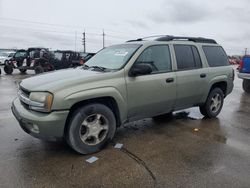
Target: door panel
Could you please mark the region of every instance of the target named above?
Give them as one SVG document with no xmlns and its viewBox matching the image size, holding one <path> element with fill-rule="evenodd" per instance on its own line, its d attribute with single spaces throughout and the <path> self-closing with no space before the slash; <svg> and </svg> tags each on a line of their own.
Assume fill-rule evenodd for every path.
<svg viewBox="0 0 250 188">
<path fill-rule="evenodd" d="M 180 109 L 185 108 L 191 107 L 200 103 L 201 103 L 205 93 L 207 92 L 207 88 L 209 84 L 207 80 L 209 80 L 207 78 L 209 73 L 207 68 L 202 68 L 204 69 L 196 69 L 176 72 L 177 80 L 177 95 L 176 110 Z"/>
<path fill-rule="evenodd" d="M 126 80 L 127 84 L 128 102 L 128 114 L 129 118 L 134 119 L 138 119 L 146 117 L 150 117 L 156 115 L 166 113 L 173 110 L 175 104 L 176 96 L 176 76 L 174 72 L 166 73 L 148 75 L 135 77 L 127 77 Z M 168 82 L 166 81 L 172 79 L 174 80 Z"/>
</svg>

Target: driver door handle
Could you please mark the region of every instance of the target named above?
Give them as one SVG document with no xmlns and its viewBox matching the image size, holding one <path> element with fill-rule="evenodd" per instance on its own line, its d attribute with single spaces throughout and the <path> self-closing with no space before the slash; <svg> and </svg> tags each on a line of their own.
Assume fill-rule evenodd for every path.
<svg viewBox="0 0 250 188">
<path fill-rule="evenodd" d="M 166 81 L 166 83 L 169 83 L 174 82 L 174 78 L 167 78 Z"/>
<path fill-rule="evenodd" d="M 207 76 L 205 75 L 207 74 L 204 73 L 200 74 L 201 79 L 202 78 L 205 78 Z"/>
</svg>

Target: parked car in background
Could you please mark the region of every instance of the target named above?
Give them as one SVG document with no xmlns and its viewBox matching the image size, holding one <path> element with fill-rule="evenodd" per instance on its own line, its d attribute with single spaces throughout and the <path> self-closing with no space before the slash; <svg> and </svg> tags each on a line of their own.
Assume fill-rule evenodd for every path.
<svg viewBox="0 0 250 188">
<path fill-rule="evenodd" d="M 81 57 L 79 52 L 75 52 L 70 50 L 58 50 L 53 52 L 53 65 L 55 70 L 63 69 L 72 67 L 76 67 L 81 65 L 80 62 Z"/>
<path fill-rule="evenodd" d="M 245 92 L 250 93 L 250 55 L 245 55 L 247 56 L 244 56 L 240 62 L 238 69 L 239 72 L 238 75 L 239 78 L 243 79 L 243 85 L 242 85 Z"/>
<path fill-rule="evenodd" d="M 6 62 L 7 61 L 11 59 L 15 53 L 15 51 L 0 51 L 0 65 L 4 65 Z"/>
<path fill-rule="evenodd" d="M 18 98 L 13 101 L 12 111 L 23 130 L 37 138 L 57 139 L 63 137 L 76 152 L 83 154 L 87 154 L 99 151 L 112 140 L 118 127 L 127 122 L 149 117 L 157 119 L 162 115 L 171 113 L 175 111 L 191 107 L 198 106 L 202 114 L 208 118 L 214 118 L 219 114 L 223 106 L 224 98 L 231 93 L 233 88 L 234 72 L 233 68 L 229 65 L 227 56 L 223 48 L 212 39 L 185 37 L 164 36 L 151 40 L 145 40 L 141 39 L 129 41 L 127 43 L 104 48 L 82 66 L 77 68 L 58 71 L 26 79 L 21 82 L 18 92 Z"/>
<path fill-rule="evenodd" d="M 11 59 L 15 53 L 15 51 L 11 50 L 1 50 L 0 53 L 0 66 L 5 66 L 3 65 L 5 65 L 7 61 Z M 1 72 L 1 67 L 0 68 L 0 76 L 1 74 L 2 70 Z"/>
<path fill-rule="evenodd" d="M 81 62 L 81 64 L 84 64 L 85 63 L 96 54 L 94 53 L 80 52 Z"/>
</svg>

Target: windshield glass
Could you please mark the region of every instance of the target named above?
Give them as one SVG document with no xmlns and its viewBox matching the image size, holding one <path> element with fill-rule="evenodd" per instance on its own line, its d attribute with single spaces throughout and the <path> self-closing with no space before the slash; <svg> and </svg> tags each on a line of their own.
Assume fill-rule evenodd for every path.
<svg viewBox="0 0 250 188">
<path fill-rule="evenodd" d="M 16 57 L 14 58 L 25 57 L 26 56 L 26 52 L 20 51 L 18 52 L 16 52 L 14 56 Z"/>
<path fill-rule="evenodd" d="M 55 59 L 60 60 L 62 59 L 63 53 L 59 52 L 56 52 L 54 53 Z"/>
<path fill-rule="evenodd" d="M 120 69 L 123 65 L 127 63 L 127 62 L 134 53 L 141 45 L 137 44 L 123 44 L 121 45 L 117 45 L 109 47 L 106 48 L 102 50 L 86 62 L 86 65 L 91 67 L 92 66 L 98 66 L 103 67 L 109 69 Z"/>
</svg>

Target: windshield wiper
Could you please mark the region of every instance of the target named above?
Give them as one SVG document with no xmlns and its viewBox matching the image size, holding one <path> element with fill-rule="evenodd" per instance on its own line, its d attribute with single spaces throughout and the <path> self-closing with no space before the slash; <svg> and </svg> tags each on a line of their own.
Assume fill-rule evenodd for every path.
<svg viewBox="0 0 250 188">
<path fill-rule="evenodd" d="M 93 68 L 95 71 L 97 69 L 103 72 L 107 70 L 107 68 L 99 66 L 88 66 L 88 68 Z"/>
</svg>

